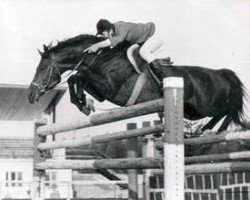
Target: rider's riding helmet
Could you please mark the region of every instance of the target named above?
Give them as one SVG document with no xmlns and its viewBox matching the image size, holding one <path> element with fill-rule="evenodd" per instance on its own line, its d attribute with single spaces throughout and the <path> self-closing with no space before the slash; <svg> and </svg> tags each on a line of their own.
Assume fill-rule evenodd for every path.
<svg viewBox="0 0 250 200">
<path fill-rule="evenodd" d="M 97 24 L 96 26 L 97 30 L 97 35 L 101 34 L 105 31 L 110 31 L 112 29 L 113 25 L 112 23 L 105 19 L 100 19 Z"/>
</svg>

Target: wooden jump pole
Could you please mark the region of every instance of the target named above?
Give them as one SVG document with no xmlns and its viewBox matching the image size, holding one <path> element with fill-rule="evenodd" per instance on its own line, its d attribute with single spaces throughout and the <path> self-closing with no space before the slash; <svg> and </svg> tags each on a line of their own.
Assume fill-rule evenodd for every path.
<svg viewBox="0 0 250 200">
<path fill-rule="evenodd" d="M 248 131 L 239 131 L 235 132 L 224 132 L 216 135 L 216 134 L 209 135 L 201 137 L 193 138 L 186 139 L 185 142 L 186 145 L 196 145 L 207 144 L 223 142 L 227 141 L 244 140 L 250 140 L 250 132 Z"/>
<path fill-rule="evenodd" d="M 157 159 L 153 158 L 135 158 L 127 159 L 111 159 L 89 160 L 49 160 L 45 162 L 37 164 L 36 168 L 39 170 L 54 169 L 161 169 L 161 170 L 157 171 L 153 170 L 152 173 L 155 174 L 161 174 L 162 176 L 162 167 L 164 164 L 164 160 L 161 158 Z M 230 162 L 211 163 L 197 164 L 185 165 L 185 175 L 205 174 L 217 173 L 228 172 L 243 172 L 250 171 L 250 162 L 248 161 L 241 162 L 242 161 Z"/>
<path fill-rule="evenodd" d="M 128 199 L 131 200 L 138 200 L 138 173 L 136 169 L 129 169 L 128 172 Z M 138 157 L 137 150 L 137 138 L 132 138 L 127 140 L 127 158 L 129 158 L 129 159 Z M 137 124 L 135 123 L 128 123 L 127 126 L 127 130 L 133 130 L 137 129 Z"/>
<path fill-rule="evenodd" d="M 38 143 L 38 149 L 41 150 L 45 150 L 61 148 L 70 147 L 74 147 L 87 145 L 114 141 L 143 136 L 156 133 L 161 133 L 165 130 L 163 124 L 157 124 L 157 125 L 145 127 L 133 130 L 127 131 L 123 131 L 112 133 L 94 136 L 85 140 L 60 140 L 42 143 Z M 218 134 L 220 135 L 211 135 L 194 138 L 185 139 L 184 142 L 185 145 L 197 145 L 206 144 L 217 143 L 225 141 L 246 140 L 250 140 L 250 132 L 246 131 L 240 131 L 238 132 L 233 132 L 229 133 L 229 132 Z M 163 143 L 158 145 L 157 144 L 157 149 L 162 149 L 163 147 Z"/>
<path fill-rule="evenodd" d="M 164 117 L 165 121 L 164 126 L 164 182 L 164 188 L 165 200 L 174 200 L 172 199 L 184 200 L 184 145 L 183 122 L 183 105 L 184 83 L 183 78 L 171 77 L 163 79 L 164 99 Z"/>
<path fill-rule="evenodd" d="M 227 153 L 217 154 L 201 155 L 197 156 L 185 157 L 185 164 L 190 164 L 206 162 L 210 163 L 213 162 L 217 162 L 238 160 L 242 160 L 246 161 L 247 159 L 249 162 L 250 158 L 250 151 L 238 151 L 240 152 L 235 152 Z"/>
<path fill-rule="evenodd" d="M 135 158 L 113 159 L 87 160 L 89 161 L 81 160 L 71 160 L 69 159 L 60 161 L 51 159 L 37 164 L 36 167 L 41 170 L 50 169 L 61 169 L 65 168 L 70 169 L 76 169 L 80 168 L 85 169 L 95 168 L 106 169 L 127 169 L 131 168 L 142 169 L 151 169 L 160 168 L 163 166 L 164 162 L 163 158 L 158 158 L 146 157 L 144 158 Z M 186 167 L 193 166 L 197 163 L 204 162 L 205 165 L 212 168 L 218 164 L 217 162 L 225 162 L 225 161 L 229 162 L 234 163 L 234 161 L 249 161 L 245 163 L 250 163 L 250 151 L 241 151 L 237 152 L 218 154 L 204 155 L 198 156 L 186 157 L 185 160 Z M 200 173 L 199 171 L 195 173 Z M 249 168 L 250 170 L 250 165 Z"/>
<path fill-rule="evenodd" d="M 151 101 L 142 103 L 130 106 L 129 107 L 119 108 L 115 110 L 91 116 L 87 119 L 82 119 L 73 121 L 66 123 L 56 123 L 44 126 L 38 128 L 37 133 L 37 134 L 42 135 L 50 135 L 56 133 L 65 132 L 78 129 L 90 127 L 117 121 L 126 119 L 140 116 L 150 114 L 157 112 L 161 112 L 163 109 L 163 99 L 159 99 Z"/>
<path fill-rule="evenodd" d="M 162 124 L 158 124 L 154 126 L 150 126 L 137 129 L 130 130 L 111 133 L 100 135 L 92 136 L 91 138 L 87 138 L 84 140 L 74 139 L 76 140 L 60 140 L 42 143 L 38 143 L 38 149 L 41 150 L 55 149 L 59 148 L 70 147 L 74 147 L 87 145 L 91 145 L 100 143 L 116 141 L 125 139 L 134 138 L 151 134 L 158 133 L 162 133 L 164 129 Z"/>
<path fill-rule="evenodd" d="M 120 159 L 108 159 L 86 160 L 59 160 L 51 159 L 36 165 L 37 169 L 41 170 L 50 169 L 153 169 L 160 168 L 163 163 L 163 159 L 145 158 L 124 158 Z"/>
<path fill-rule="evenodd" d="M 155 124 L 157 125 L 145 127 L 133 130 L 127 131 L 123 131 L 112 133 L 94 136 L 85 140 L 60 140 L 42 143 L 38 143 L 38 149 L 41 150 L 58 149 L 56 148 L 74 147 L 87 145 L 115 141 L 120 140 L 137 137 L 148 135 L 156 133 L 162 133 L 164 130 L 164 125 L 162 124 Z M 246 131 L 240 131 L 238 132 L 233 132 L 229 133 L 229 132 L 218 134 L 220 135 L 205 136 L 194 138 L 185 139 L 184 142 L 185 145 L 197 145 L 206 144 L 217 143 L 225 141 L 246 140 L 250 140 L 250 132 Z M 163 147 L 163 143 L 156 145 L 157 150 L 158 149 L 162 149 Z"/>
<path fill-rule="evenodd" d="M 185 139 L 184 142 L 185 145 L 190 145 L 194 146 L 197 145 L 208 144 L 224 142 L 231 141 L 246 140 L 250 140 L 250 131 L 239 131 L 235 132 L 224 132 L 217 135 L 211 134 L 210 136 L 209 134 L 205 136 L 198 137 Z M 160 150 L 163 149 L 163 143 L 161 143 L 156 146 L 156 149 Z M 161 126 L 160 129 L 162 128 Z"/>
</svg>

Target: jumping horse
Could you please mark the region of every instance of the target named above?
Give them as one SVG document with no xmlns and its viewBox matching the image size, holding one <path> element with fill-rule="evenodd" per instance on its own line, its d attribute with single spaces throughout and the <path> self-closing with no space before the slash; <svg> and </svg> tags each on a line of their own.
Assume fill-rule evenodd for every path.
<svg viewBox="0 0 250 200">
<path fill-rule="evenodd" d="M 53 47 L 44 46 L 44 52 L 39 51 L 41 59 L 32 82 L 29 88 L 29 102 L 32 103 L 39 100 L 42 95 L 51 90 L 61 81 L 61 77 L 64 72 L 75 70 L 77 73 L 69 77 L 68 80 L 71 102 L 75 104 L 80 110 L 85 112 L 89 110 L 86 106 L 86 98 L 83 89 L 99 101 L 107 100 L 119 106 L 125 106 L 130 97 L 139 76 L 140 76 L 132 66 L 132 64 L 128 61 L 126 53 L 128 45 L 124 44 L 112 49 L 106 48 L 100 53 L 87 54 L 82 52 L 89 46 L 102 40 L 102 38 L 91 35 L 81 35 L 62 41 Z M 161 76 L 166 77 L 176 76 L 184 78 L 184 118 L 191 120 L 195 120 L 207 117 L 211 117 L 210 121 L 202 128 L 202 131 L 213 128 L 224 116 L 225 118 L 218 131 L 219 132 L 226 130 L 231 122 L 243 127 L 246 126 L 242 123 L 243 109 L 243 101 L 245 94 L 243 84 L 233 71 L 226 69 L 215 70 L 207 68 L 195 66 L 185 66 L 167 65 L 161 64 L 157 69 L 161 72 Z M 142 68 L 146 75 L 146 79 L 140 93 L 136 99 L 135 104 L 161 98 L 162 94 L 161 90 L 146 66 L 146 63 L 142 63 Z"/>
</svg>

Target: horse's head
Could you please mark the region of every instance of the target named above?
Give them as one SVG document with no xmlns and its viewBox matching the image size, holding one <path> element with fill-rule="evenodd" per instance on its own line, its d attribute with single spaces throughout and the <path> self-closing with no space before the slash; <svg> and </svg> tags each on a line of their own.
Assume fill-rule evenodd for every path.
<svg viewBox="0 0 250 200">
<path fill-rule="evenodd" d="M 99 66 L 108 62 L 119 54 L 123 56 L 123 51 L 117 47 L 112 50 L 107 49 L 108 53 L 104 54 L 105 50 L 104 50 L 102 55 L 106 56 L 99 56 L 96 54 L 91 54 L 83 53 L 85 49 L 94 44 L 105 39 L 91 35 L 84 34 L 59 42 L 56 46 L 52 47 L 44 45 L 44 52 L 39 52 L 41 56 L 41 60 L 37 68 L 37 70 L 29 89 L 30 89 L 29 97 L 29 102 L 32 103 L 39 100 L 40 97 L 47 92 L 55 87 L 61 80 L 61 74 L 68 70 L 75 70 L 75 68 L 80 62 L 82 69 L 79 71 L 84 72 L 85 68 L 89 68 L 94 65 Z M 105 70 L 103 66 L 102 67 L 94 68 L 96 70 Z M 83 66 L 85 67 L 83 71 Z"/>
<path fill-rule="evenodd" d="M 61 80 L 61 75 L 58 67 L 58 63 L 55 59 L 52 51 L 51 53 L 48 47 L 44 45 L 44 52 L 42 52 L 38 50 L 41 56 L 41 59 L 36 71 L 35 75 L 29 88 L 29 102 L 33 104 L 35 101 L 39 101 L 40 97 L 48 91 L 54 88 Z"/>
</svg>

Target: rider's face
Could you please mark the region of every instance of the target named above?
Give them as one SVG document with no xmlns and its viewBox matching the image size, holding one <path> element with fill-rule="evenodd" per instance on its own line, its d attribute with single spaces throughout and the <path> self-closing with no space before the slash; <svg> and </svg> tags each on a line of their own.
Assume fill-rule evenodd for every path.
<svg viewBox="0 0 250 200">
<path fill-rule="evenodd" d="M 113 30 L 112 32 L 112 28 L 110 31 L 103 31 L 102 36 L 106 38 L 107 38 L 111 37 Z"/>
<path fill-rule="evenodd" d="M 109 36 L 108 31 L 103 31 L 102 36 L 107 38 Z"/>
</svg>

